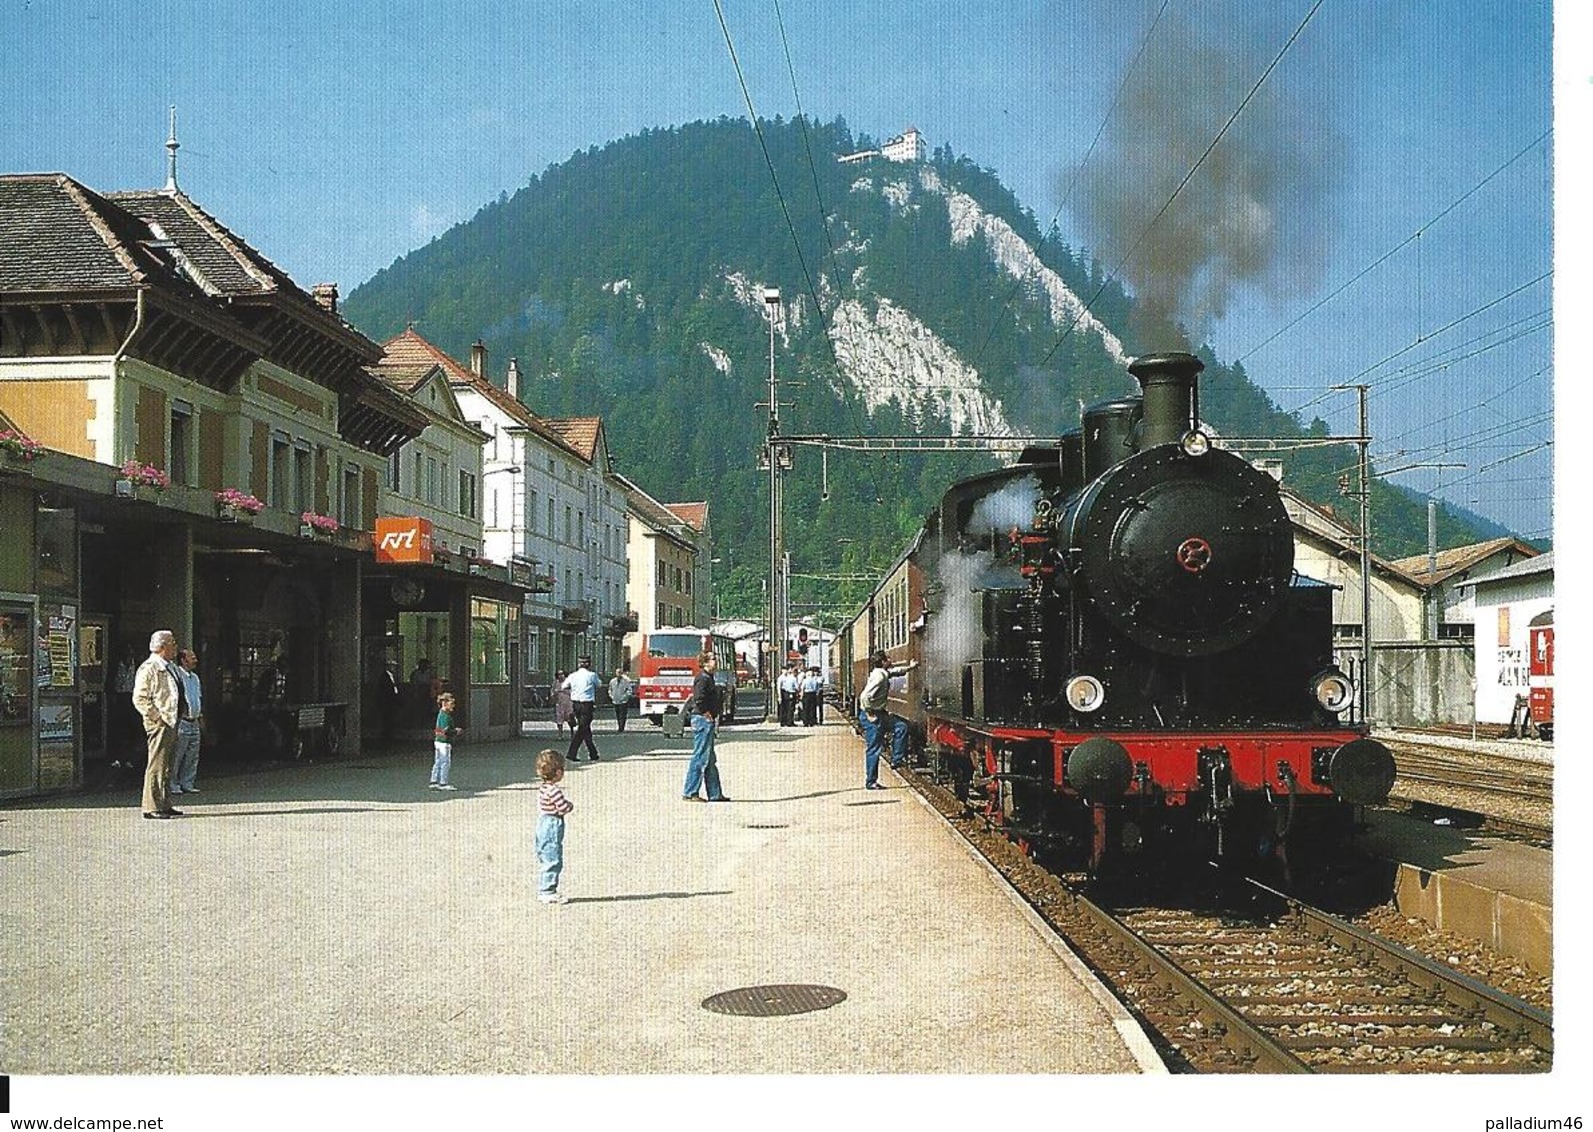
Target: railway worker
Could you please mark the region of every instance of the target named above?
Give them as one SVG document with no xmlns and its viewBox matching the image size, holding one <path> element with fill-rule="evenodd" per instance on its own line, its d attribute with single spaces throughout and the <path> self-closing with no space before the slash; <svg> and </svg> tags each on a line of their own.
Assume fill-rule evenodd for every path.
<svg viewBox="0 0 1593 1132">
<path fill-rule="evenodd" d="M 905 760 L 908 732 L 906 721 L 891 714 L 887 709 L 891 677 L 904 675 L 918 665 L 916 659 L 905 666 L 891 667 L 884 651 L 879 649 L 870 658 L 870 671 L 858 699 L 859 717 L 866 741 L 865 762 L 865 789 L 883 789 L 878 780 L 879 763 L 887 735 L 891 742 L 890 764 L 893 769 L 901 767 Z"/>
<path fill-rule="evenodd" d="M 563 686 L 569 693 L 572 719 L 571 726 L 571 737 L 565 759 L 571 763 L 579 761 L 578 750 L 584 739 L 590 761 L 598 761 L 599 757 L 592 734 L 592 727 L 595 711 L 595 698 L 600 679 L 592 669 L 590 657 L 580 656 L 577 662 L 577 669 L 564 680 Z"/>
<path fill-rule="evenodd" d="M 700 670 L 685 708 L 692 728 L 693 752 L 687 769 L 682 795 L 684 802 L 702 802 L 699 789 L 706 789 L 706 802 L 726 802 L 731 800 L 723 794 L 716 762 L 715 744 L 718 718 L 722 705 L 722 692 L 714 677 L 717 661 L 712 651 L 704 651 L 700 658 Z"/>
<path fill-rule="evenodd" d="M 799 682 L 794 664 L 788 664 L 782 671 L 777 681 L 779 693 L 779 725 L 785 727 L 794 726 L 794 710 L 799 690 Z"/>
<path fill-rule="evenodd" d="M 822 680 L 817 667 L 809 667 L 802 678 L 801 685 L 801 698 L 804 726 L 815 727 L 819 724 L 819 701 L 822 688 Z"/>
</svg>

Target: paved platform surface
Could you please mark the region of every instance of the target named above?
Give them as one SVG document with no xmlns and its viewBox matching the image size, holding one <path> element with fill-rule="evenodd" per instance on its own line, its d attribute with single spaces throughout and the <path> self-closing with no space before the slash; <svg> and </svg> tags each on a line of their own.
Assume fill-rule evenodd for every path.
<svg viewBox="0 0 1593 1132">
<path fill-rule="evenodd" d="M 551 730 L 509 743 L 456 749 L 453 794 L 427 791 L 430 750 L 200 780 L 203 793 L 177 799 L 189 816 L 164 823 L 140 819 L 135 793 L 74 797 L 0 808 L 0 1065 L 11 1074 L 743 1074 L 1133 1073 L 1155 1068 L 1144 1036 L 914 793 L 885 773 L 890 790 L 863 791 L 861 742 L 842 724 L 786 732 L 765 723 L 726 728 L 718 747 L 728 804 L 684 804 L 679 797 L 689 746 L 646 725 L 615 736 L 611 721 L 597 736 L 605 760 L 571 769 L 564 907 L 535 902 L 533 754 L 555 738 Z M 772 1019 L 707 1012 L 703 999 L 737 987 L 796 983 L 840 988 L 846 1000 L 826 1010 Z"/>
<path fill-rule="evenodd" d="M 1553 853 L 1545 849 L 1460 828 L 1439 826 L 1404 814 L 1372 810 L 1363 843 L 1370 851 L 1396 864 L 1394 900 L 1400 911 L 1438 927 L 1483 942 L 1503 954 L 1518 958 L 1539 972 L 1551 973 L 1553 960 Z"/>
</svg>

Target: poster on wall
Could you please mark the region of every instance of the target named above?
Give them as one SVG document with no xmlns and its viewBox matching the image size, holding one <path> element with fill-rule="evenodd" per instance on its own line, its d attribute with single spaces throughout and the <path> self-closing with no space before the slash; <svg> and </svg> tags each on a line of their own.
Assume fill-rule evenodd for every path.
<svg viewBox="0 0 1593 1132">
<path fill-rule="evenodd" d="M 73 688 L 77 682 L 78 652 L 77 614 L 76 607 L 71 605 L 46 606 L 40 619 L 49 659 L 49 688 Z"/>
<path fill-rule="evenodd" d="M 52 702 L 48 703 L 40 703 L 38 709 L 38 737 L 41 742 L 62 741 L 70 742 L 75 736 L 75 712 L 73 703 Z"/>
</svg>

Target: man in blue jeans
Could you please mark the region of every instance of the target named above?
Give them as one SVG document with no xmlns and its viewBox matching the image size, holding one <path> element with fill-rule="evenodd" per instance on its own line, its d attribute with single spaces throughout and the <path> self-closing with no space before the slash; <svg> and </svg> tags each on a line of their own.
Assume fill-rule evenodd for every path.
<svg viewBox="0 0 1593 1132">
<path fill-rule="evenodd" d="M 865 763 L 865 789 L 884 789 L 878 782 L 879 763 L 887 735 L 891 741 L 890 767 L 898 768 L 905 762 L 908 734 L 907 722 L 891 714 L 886 708 L 892 676 L 902 676 L 916 666 L 916 660 L 905 666 L 890 668 L 886 653 L 880 649 L 870 657 L 871 669 L 858 700 L 859 718 L 866 742 Z"/>
<path fill-rule="evenodd" d="M 722 694 L 714 678 L 716 660 L 712 652 L 704 652 L 700 658 L 700 670 L 685 708 L 690 720 L 693 740 L 693 753 L 687 769 L 682 799 L 689 802 L 729 802 L 722 792 L 715 754 L 715 738 Z M 706 788 L 706 800 L 698 794 L 701 788 Z"/>
</svg>

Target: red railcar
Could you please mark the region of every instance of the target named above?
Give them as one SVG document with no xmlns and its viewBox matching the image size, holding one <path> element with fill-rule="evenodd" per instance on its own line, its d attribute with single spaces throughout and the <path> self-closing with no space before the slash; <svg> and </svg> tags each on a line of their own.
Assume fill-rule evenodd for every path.
<svg viewBox="0 0 1593 1132">
<path fill-rule="evenodd" d="M 1529 703 L 1530 717 L 1541 739 L 1552 742 L 1554 718 L 1554 617 L 1552 609 L 1536 615 L 1529 623 Z"/>
</svg>

